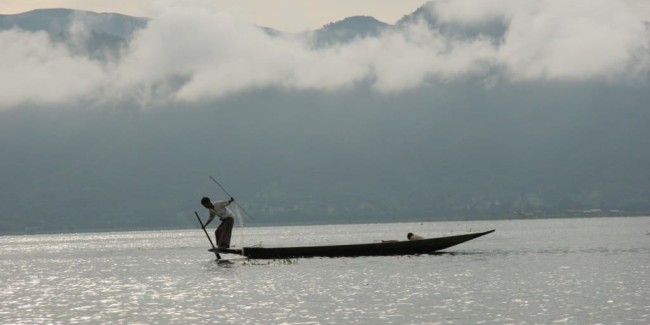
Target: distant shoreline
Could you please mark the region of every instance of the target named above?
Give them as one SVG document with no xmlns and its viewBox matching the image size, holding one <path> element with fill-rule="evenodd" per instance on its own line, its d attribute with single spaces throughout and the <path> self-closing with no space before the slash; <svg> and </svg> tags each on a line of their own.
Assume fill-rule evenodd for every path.
<svg viewBox="0 0 650 325">
<path fill-rule="evenodd" d="M 304 222 L 286 221 L 281 224 L 276 224 L 264 222 L 257 222 L 253 224 L 246 224 L 245 228 L 270 227 L 316 226 L 331 225 L 348 225 L 371 224 L 407 223 L 428 222 L 461 222 L 519 220 L 569 219 L 591 219 L 614 218 L 627 218 L 650 217 L 650 214 L 639 214 L 637 215 L 576 215 L 554 216 L 529 216 L 521 218 L 502 217 L 482 218 L 471 218 L 467 217 L 459 218 L 422 219 L 414 218 L 410 218 L 402 220 L 388 220 L 384 219 L 374 220 L 357 220 L 358 222 L 340 222 L 340 220 L 330 220 L 334 222 L 323 222 L 326 220 L 315 220 L 312 222 Z M 73 234 L 96 233 L 125 232 L 160 231 L 183 230 L 196 229 L 192 227 L 163 227 L 151 228 L 147 227 L 123 228 L 117 228 L 70 230 L 34 231 L 14 232 L 0 233 L 0 236 L 50 235 L 55 234 Z"/>
</svg>

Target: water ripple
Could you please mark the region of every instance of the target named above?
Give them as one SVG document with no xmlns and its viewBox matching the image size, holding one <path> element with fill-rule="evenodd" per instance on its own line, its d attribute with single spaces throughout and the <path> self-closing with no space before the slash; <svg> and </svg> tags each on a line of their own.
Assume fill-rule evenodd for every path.
<svg viewBox="0 0 650 325">
<path fill-rule="evenodd" d="M 603 323 L 646 324 L 650 322 L 649 274 L 650 258 L 646 235 L 634 236 L 650 218 L 626 220 L 592 220 L 516 222 L 474 223 L 473 228 L 498 228 L 497 233 L 460 246 L 444 254 L 396 257 L 322 258 L 269 261 L 234 260 L 219 263 L 206 251 L 205 238 L 193 230 L 182 231 L 1 237 L 0 266 L 3 270 L 0 283 L 0 324 L 68 324 L 127 323 L 131 324 L 208 323 L 241 324 L 484 324 L 570 324 Z M 415 229 L 417 233 L 453 232 L 454 223 L 367 225 L 339 230 L 334 227 L 253 228 L 253 239 L 269 243 L 290 242 L 297 236 L 305 243 L 328 241 L 339 243 L 352 233 L 361 241 L 387 237 L 396 228 Z M 616 229 L 616 235 L 592 236 L 603 231 Z"/>
</svg>

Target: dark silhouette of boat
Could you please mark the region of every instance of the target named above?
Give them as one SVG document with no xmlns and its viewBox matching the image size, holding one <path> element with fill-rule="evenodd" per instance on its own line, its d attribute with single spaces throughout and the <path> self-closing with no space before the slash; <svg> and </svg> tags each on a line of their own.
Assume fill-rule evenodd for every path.
<svg viewBox="0 0 650 325">
<path fill-rule="evenodd" d="M 493 232 L 496 230 L 491 230 L 485 232 L 409 241 L 388 241 L 373 243 L 317 246 L 285 247 L 243 247 L 242 249 L 222 248 L 217 248 L 216 250 L 221 253 L 238 254 L 253 259 L 279 259 L 309 257 L 344 257 L 367 256 L 409 255 L 426 254 L 430 254 L 465 242 L 485 235 Z M 216 249 L 209 249 L 213 252 Z"/>
</svg>

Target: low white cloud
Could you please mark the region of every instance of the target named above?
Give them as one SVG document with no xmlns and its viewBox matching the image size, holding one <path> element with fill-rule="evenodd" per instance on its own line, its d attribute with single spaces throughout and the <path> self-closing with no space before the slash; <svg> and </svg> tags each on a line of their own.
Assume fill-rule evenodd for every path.
<svg viewBox="0 0 650 325">
<path fill-rule="evenodd" d="M 496 20 L 509 20 L 514 16 L 522 12 L 526 12 L 542 10 L 547 2 L 546 0 L 489 0 L 485 1 L 477 0 L 438 0 L 427 4 L 428 8 L 443 22 L 455 22 L 465 24 L 479 24 L 487 21 Z"/>
<path fill-rule="evenodd" d="M 11 30 L 0 33 L 0 107 L 8 108 L 27 103 L 56 104 L 79 100 L 134 100 L 147 105 L 169 101 L 200 101 L 217 99 L 230 94 L 262 87 L 332 91 L 349 89 L 360 83 L 367 83 L 377 92 L 398 92 L 419 87 L 433 80 L 452 80 L 459 77 L 474 76 L 490 86 L 497 80 L 516 82 L 523 80 L 583 80 L 595 78 L 614 80 L 633 74 L 648 74 L 649 36 L 643 22 L 626 3 L 613 0 L 576 0 L 572 1 L 544 0 L 456 0 L 432 2 L 428 7 L 440 22 L 472 26 L 493 20 L 502 21 L 506 29 L 502 39 L 495 40 L 480 34 L 462 38 L 448 35 L 430 27 L 426 22 L 417 21 L 372 37 L 324 48 L 314 48 L 306 38 L 297 36 L 270 36 L 260 29 L 206 7 L 192 6 L 163 11 L 135 36 L 119 60 L 112 62 L 89 59 L 49 40 L 46 34 Z M 72 25 L 76 31 L 83 30 L 78 23 Z"/>
<path fill-rule="evenodd" d="M 374 78 L 374 89 L 383 92 L 396 92 L 418 87 L 432 78 L 444 80 L 451 79 L 455 77 L 483 72 L 490 64 L 496 60 L 496 49 L 488 40 L 481 38 L 463 41 L 450 39 L 431 29 L 423 22 L 418 22 L 406 26 L 402 29 L 386 33 L 379 38 L 360 42 L 351 46 L 359 46 L 359 52 L 364 54 L 364 59 L 369 65 Z"/>
<path fill-rule="evenodd" d="M 85 57 L 73 55 L 66 47 L 52 43 L 44 32 L 32 33 L 14 29 L 0 32 L 0 93 L 0 107 L 8 107 L 28 103 L 36 103 L 53 104 L 81 99 L 92 95 L 93 91 L 105 80 L 106 76 L 102 67 Z"/>
<path fill-rule="evenodd" d="M 444 0 L 431 3 L 428 8 L 444 22 L 453 22 L 471 25 L 493 20 L 502 21 L 507 27 L 506 35 L 498 47 L 498 62 L 505 67 L 509 78 L 513 80 L 539 80 L 607 78 L 614 78 L 647 69 L 646 63 L 649 52 L 650 35 L 644 24 L 644 16 L 635 11 L 631 3 L 615 0 L 574 0 L 570 1 L 548 0 Z M 639 69 L 640 64 L 645 66 Z"/>
<path fill-rule="evenodd" d="M 597 77 L 614 77 L 623 75 L 630 71 L 630 65 L 634 64 L 634 54 L 640 51 L 648 53 L 648 35 L 641 21 L 619 1 L 597 0 L 591 1 L 575 0 L 568 2 L 548 1 L 543 9 L 519 13 L 513 17 L 503 45 L 500 49 L 500 59 L 508 68 L 509 74 L 515 79 L 587 79 Z"/>
</svg>

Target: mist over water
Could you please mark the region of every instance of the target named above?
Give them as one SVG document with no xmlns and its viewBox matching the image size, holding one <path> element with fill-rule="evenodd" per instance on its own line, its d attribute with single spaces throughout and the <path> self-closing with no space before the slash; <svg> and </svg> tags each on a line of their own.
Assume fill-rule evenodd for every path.
<svg viewBox="0 0 650 325">
<path fill-rule="evenodd" d="M 494 233 L 446 250 L 446 254 L 417 256 L 297 259 L 278 261 L 252 261 L 230 256 L 230 263 L 217 263 L 207 250 L 209 243 L 200 229 L 165 231 L 16 236 L 0 237 L 0 266 L 3 270 L 0 283 L 0 323 L 194 323 L 209 322 L 247 324 L 439 324 L 567 323 L 647 324 L 650 318 L 647 275 L 650 267 L 650 217 L 629 218 L 524 220 L 245 228 L 243 235 L 237 228 L 232 241 L 236 245 L 282 246 L 371 242 L 388 239 L 402 239 L 407 232 L 433 237 L 496 229 Z"/>
</svg>

